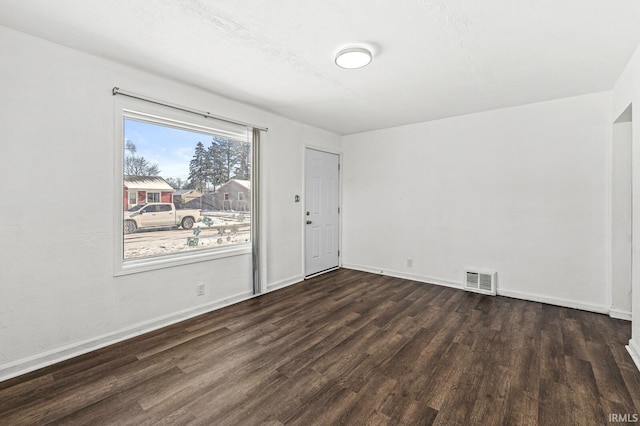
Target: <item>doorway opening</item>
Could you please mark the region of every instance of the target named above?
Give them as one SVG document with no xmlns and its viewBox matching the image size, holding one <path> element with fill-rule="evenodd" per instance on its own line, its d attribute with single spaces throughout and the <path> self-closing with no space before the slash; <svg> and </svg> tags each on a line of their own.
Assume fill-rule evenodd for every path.
<svg viewBox="0 0 640 426">
<path fill-rule="evenodd" d="M 632 244 L 633 222 L 632 145 L 632 105 L 629 105 L 613 124 L 612 146 L 611 217 L 611 300 L 610 315 L 615 318 L 631 320 L 632 303 L 631 299 L 632 291 Z"/>
</svg>

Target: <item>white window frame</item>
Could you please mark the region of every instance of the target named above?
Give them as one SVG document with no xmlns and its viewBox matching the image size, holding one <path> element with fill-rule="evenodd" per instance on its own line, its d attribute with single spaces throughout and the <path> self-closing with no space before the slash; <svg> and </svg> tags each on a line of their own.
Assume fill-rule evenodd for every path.
<svg viewBox="0 0 640 426">
<path fill-rule="evenodd" d="M 202 249 L 139 259 L 124 260 L 124 246 L 122 193 L 124 185 L 124 119 L 128 118 L 186 130 L 222 135 L 235 136 L 239 126 L 232 125 L 180 111 L 167 107 L 135 99 L 122 97 L 115 97 L 115 102 L 114 184 L 114 208 L 113 236 L 114 276 L 119 276 L 155 270 L 234 256 L 252 256 L 252 241 L 216 248 Z M 247 141 L 251 142 L 251 131 L 247 128 Z M 257 178 L 252 169 L 252 180 Z M 256 222 L 252 222 L 251 227 L 256 226 Z"/>
<path fill-rule="evenodd" d="M 238 201 L 243 201 L 245 200 L 244 193 L 242 192 L 238 192 L 237 197 Z"/>
<path fill-rule="evenodd" d="M 147 203 L 160 203 L 161 201 L 161 192 L 155 191 L 147 191 L 146 193 L 146 197 Z M 149 200 L 149 196 L 151 195 L 153 195 L 157 196 L 157 200 Z"/>
<path fill-rule="evenodd" d="M 128 208 L 130 208 L 136 205 L 137 203 L 138 198 L 138 194 L 137 191 L 133 191 L 129 190 L 128 193 L 128 198 L 127 202 L 128 204 Z M 134 198 L 134 202 L 132 205 L 131 201 L 132 195 Z"/>
</svg>

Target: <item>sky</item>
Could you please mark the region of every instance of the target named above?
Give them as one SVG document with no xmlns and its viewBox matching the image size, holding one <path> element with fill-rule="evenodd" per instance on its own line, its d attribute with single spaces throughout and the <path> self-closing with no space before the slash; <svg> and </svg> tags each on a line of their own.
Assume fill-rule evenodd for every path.
<svg viewBox="0 0 640 426">
<path fill-rule="evenodd" d="M 125 118 L 124 125 L 124 141 L 131 140 L 137 148 L 136 155 L 141 156 L 150 162 L 158 164 L 160 171 L 160 176 L 164 178 L 180 178 L 186 182 L 189 174 L 189 162 L 193 157 L 196 144 L 200 141 L 208 148 L 211 140 L 210 135 L 143 122 Z"/>
</svg>

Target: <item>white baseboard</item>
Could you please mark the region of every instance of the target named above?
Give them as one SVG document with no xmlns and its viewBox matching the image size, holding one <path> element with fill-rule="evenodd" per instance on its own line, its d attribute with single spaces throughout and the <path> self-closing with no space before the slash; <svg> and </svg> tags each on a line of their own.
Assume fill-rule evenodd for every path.
<svg viewBox="0 0 640 426">
<path fill-rule="evenodd" d="M 628 311 L 624 311 L 612 308 L 609 311 L 609 316 L 613 318 L 618 319 L 630 321 L 632 320 L 632 313 Z"/>
<path fill-rule="evenodd" d="M 640 369 L 640 349 L 633 339 L 631 339 L 626 347 L 626 348 L 639 371 Z"/>
<path fill-rule="evenodd" d="M 523 300 L 539 302 L 553 305 L 577 309 L 604 314 L 610 314 L 610 309 L 605 306 L 578 302 L 570 300 L 524 292 L 515 291 L 497 288 L 497 294 L 501 296 L 509 297 Z M 463 283 L 461 282 L 415 274 L 371 267 L 362 265 L 350 264 L 343 264 L 344 268 L 351 269 L 383 275 L 406 279 L 450 287 L 459 289 L 463 289 Z"/>
<path fill-rule="evenodd" d="M 0 366 L 0 382 L 83 354 L 159 329 L 211 311 L 255 297 L 252 292 L 243 292 L 164 316 L 160 317 L 96 337 L 77 342 Z"/>
<path fill-rule="evenodd" d="M 367 266 L 354 264 L 343 264 L 342 267 L 346 269 L 350 269 L 398 278 L 433 284 L 460 289 L 464 288 L 462 282 L 458 282 L 435 277 L 431 277 L 417 274 L 414 274 L 386 269 L 375 268 Z"/>
<path fill-rule="evenodd" d="M 287 287 L 294 284 L 304 281 L 304 276 L 302 275 L 298 275 L 300 276 L 297 276 L 278 281 L 267 285 L 267 292 L 275 291 L 276 290 Z"/>
<path fill-rule="evenodd" d="M 604 314 L 608 314 L 610 310 L 605 306 L 574 301 L 572 300 L 546 296 L 525 292 L 508 290 L 497 288 L 497 294 L 501 296 L 509 297 L 524 300 L 544 303 L 564 307 L 599 313 Z"/>
</svg>

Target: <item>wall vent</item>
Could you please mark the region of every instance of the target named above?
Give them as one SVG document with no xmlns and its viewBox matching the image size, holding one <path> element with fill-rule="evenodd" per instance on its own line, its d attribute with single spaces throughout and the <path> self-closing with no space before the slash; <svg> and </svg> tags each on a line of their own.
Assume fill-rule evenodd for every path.
<svg viewBox="0 0 640 426">
<path fill-rule="evenodd" d="M 471 291 L 489 295 L 496 295 L 497 273 L 493 271 L 480 270 L 474 269 L 466 269 L 465 271 L 464 290 Z"/>
</svg>

